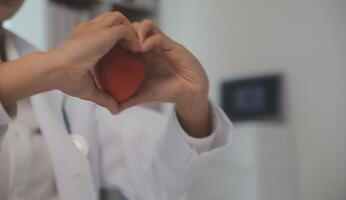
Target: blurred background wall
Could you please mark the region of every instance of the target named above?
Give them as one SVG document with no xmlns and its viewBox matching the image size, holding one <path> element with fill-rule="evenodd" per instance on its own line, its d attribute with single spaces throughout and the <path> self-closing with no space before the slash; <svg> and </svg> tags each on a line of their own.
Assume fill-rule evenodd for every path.
<svg viewBox="0 0 346 200">
<path fill-rule="evenodd" d="M 346 200 L 346 175 L 345 171 L 346 161 L 346 66 L 346 0 L 340 0 L 176 0 L 161 0 L 158 19 L 165 32 L 192 50 L 203 63 L 209 75 L 211 86 L 211 99 L 220 103 L 220 83 L 224 80 L 276 72 L 284 74 L 285 122 L 278 124 L 253 122 L 236 124 L 236 133 L 233 144 L 227 152 L 215 158 L 207 168 L 195 173 L 193 180 L 185 199 L 194 200 L 220 199 L 255 200 L 299 199 L 304 200 Z M 47 0 L 27 0 L 19 15 L 9 22 L 13 30 L 40 48 L 45 50 L 50 44 L 50 33 L 47 29 L 50 25 Z"/>
<path fill-rule="evenodd" d="M 293 138 L 290 145 L 296 149 L 296 157 L 300 199 L 309 200 L 323 200 L 327 199 L 338 200 L 346 199 L 346 175 L 345 171 L 346 161 L 346 105 L 346 0 L 219 0 L 215 1 L 201 0 L 162 0 L 161 13 L 161 24 L 170 35 L 190 48 L 202 61 L 209 75 L 211 83 L 211 97 L 218 102 L 219 98 L 219 84 L 221 80 L 278 71 L 283 73 L 285 77 L 285 107 L 286 123 L 284 127 Z M 203 190 L 199 190 L 201 198 L 203 199 Z M 271 163 L 270 158 L 263 162 Z M 209 183 L 209 187 L 213 188 L 213 183 Z"/>
</svg>

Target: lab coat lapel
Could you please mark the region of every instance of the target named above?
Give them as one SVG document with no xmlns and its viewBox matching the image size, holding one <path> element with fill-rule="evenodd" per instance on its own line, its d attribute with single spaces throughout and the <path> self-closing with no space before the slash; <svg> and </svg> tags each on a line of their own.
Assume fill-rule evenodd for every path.
<svg viewBox="0 0 346 200">
<path fill-rule="evenodd" d="M 84 200 L 97 200 L 97 195 L 93 185 L 91 173 L 87 159 L 77 150 L 71 141 L 64 125 L 61 111 L 61 107 L 63 98 L 63 94 L 58 91 L 53 91 L 33 96 L 31 99 L 32 104 L 35 112 L 49 149 L 54 170 L 60 199 L 69 200 L 83 199 Z"/>
<path fill-rule="evenodd" d="M 59 194 L 59 199 L 68 200 L 75 200 L 79 199 L 88 200 L 94 200 L 98 199 L 93 182 L 92 177 L 87 159 L 75 148 L 66 130 L 63 122 L 61 108 L 63 97 L 63 93 L 56 91 L 52 91 L 33 96 L 30 99 L 39 124 L 41 128 L 48 146 L 50 155 L 52 162 Z M 24 40 L 9 31 L 6 32 L 9 42 L 9 46 L 11 51 L 11 55 L 15 58 L 29 53 L 35 50 L 33 46 Z M 10 27 L 4 27 L 7 29 Z"/>
</svg>

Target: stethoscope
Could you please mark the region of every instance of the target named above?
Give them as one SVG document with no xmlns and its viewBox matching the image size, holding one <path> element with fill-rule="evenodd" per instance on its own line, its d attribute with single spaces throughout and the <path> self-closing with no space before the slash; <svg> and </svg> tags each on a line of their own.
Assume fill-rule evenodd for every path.
<svg viewBox="0 0 346 200">
<path fill-rule="evenodd" d="M 61 108 L 62 113 L 64 122 L 65 128 L 67 132 L 70 136 L 73 143 L 78 150 L 86 157 L 88 156 L 89 152 L 89 146 L 87 141 L 82 135 L 75 133 L 72 132 L 72 130 L 69 118 L 67 114 L 66 108 L 67 98 L 68 97 L 64 96 Z"/>
</svg>

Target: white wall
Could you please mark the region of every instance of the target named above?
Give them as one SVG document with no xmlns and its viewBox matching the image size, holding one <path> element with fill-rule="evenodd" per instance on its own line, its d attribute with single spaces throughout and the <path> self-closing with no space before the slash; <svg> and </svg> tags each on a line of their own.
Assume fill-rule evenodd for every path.
<svg viewBox="0 0 346 200">
<path fill-rule="evenodd" d="M 305 200 L 346 200 L 346 175 L 345 171 L 346 161 L 346 37 L 346 0 L 340 0 L 201 0 L 162 0 L 161 23 L 163 27 L 170 35 L 190 48 L 201 60 L 209 75 L 211 83 L 211 95 L 214 100 L 219 101 L 219 84 L 222 79 L 236 78 L 253 74 L 277 71 L 281 72 L 285 75 L 286 83 L 285 91 L 287 127 L 294 140 L 291 145 L 296 148 L 298 164 L 300 199 Z M 208 184 L 213 188 L 213 183 Z"/>
<path fill-rule="evenodd" d="M 6 25 L 10 27 L 11 30 L 31 43 L 31 44 L 40 49 L 43 50 L 48 48 L 47 20 L 47 16 L 48 0 L 25 0 L 23 5 L 15 17 L 8 21 Z"/>
</svg>

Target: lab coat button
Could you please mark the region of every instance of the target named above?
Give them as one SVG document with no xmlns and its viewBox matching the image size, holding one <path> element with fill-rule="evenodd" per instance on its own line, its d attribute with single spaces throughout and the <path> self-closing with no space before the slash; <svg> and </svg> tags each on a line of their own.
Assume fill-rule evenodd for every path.
<svg viewBox="0 0 346 200">
<path fill-rule="evenodd" d="M 86 157 L 88 156 L 89 152 L 89 147 L 87 141 L 79 134 L 71 134 L 71 138 L 73 143 L 78 150 Z"/>
</svg>

